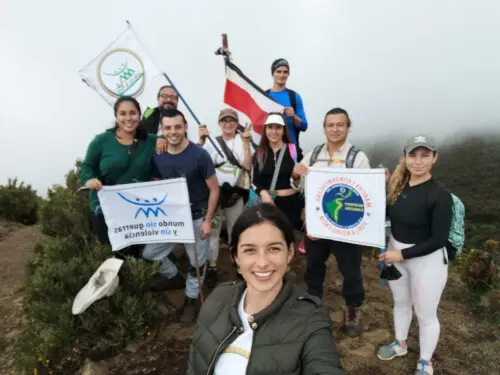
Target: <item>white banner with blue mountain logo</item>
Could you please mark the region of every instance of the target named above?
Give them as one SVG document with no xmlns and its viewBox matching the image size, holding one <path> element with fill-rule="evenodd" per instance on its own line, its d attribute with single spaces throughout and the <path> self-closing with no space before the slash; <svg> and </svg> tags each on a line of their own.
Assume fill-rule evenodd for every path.
<svg viewBox="0 0 500 375">
<path fill-rule="evenodd" d="M 385 248 L 385 213 L 386 207 L 385 170 L 380 168 L 373 169 L 317 168 L 312 167 L 309 172 L 305 181 L 306 224 L 308 234 L 313 237 L 382 248 Z"/>
<path fill-rule="evenodd" d="M 98 192 L 98 196 L 108 229 L 108 233 L 113 252 L 134 244 L 163 243 L 169 242 L 178 243 L 195 243 L 195 238 L 186 179 L 182 178 L 165 180 L 109 186 L 105 186 Z"/>
</svg>

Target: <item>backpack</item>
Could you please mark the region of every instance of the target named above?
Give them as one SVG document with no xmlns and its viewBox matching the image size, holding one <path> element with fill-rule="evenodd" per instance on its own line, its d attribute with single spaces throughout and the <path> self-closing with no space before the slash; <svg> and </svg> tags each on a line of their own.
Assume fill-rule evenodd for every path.
<svg viewBox="0 0 500 375">
<path fill-rule="evenodd" d="M 297 163 L 297 152 L 296 145 L 292 143 L 288 143 L 288 149 L 289 153 L 295 164 Z M 260 153 L 256 153 L 256 159 L 259 166 L 260 168 L 260 163 L 259 158 L 261 154 Z"/>
<path fill-rule="evenodd" d="M 429 200 L 428 205 L 430 210 L 433 208 L 436 202 L 438 194 L 442 190 L 449 192 L 451 196 L 453 205 L 452 206 L 452 217 L 449 235 L 446 247 L 448 258 L 451 261 L 455 260 L 457 255 L 461 254 L 463 249 L 465 238 L 464 217 L 465 219 L 465 207 L 462 201 L 455 195 L 445 187 L 442 183 L 438 182 L 429 194 Z M 448 263 L 445 258 L 443 263 L 447 264 Z"/>
<path fill-rule="evenodd" d="M 346 159 L 346 168 L 353 168 L 354 166 L 354 162 L 358 153 L 360 150 L 356 147 L 352 145 L 348 151 Z M 316 162 L 321 151 L 325 145 L 326 144 L 320 144 L 315 147 L 312 152 L 311 157 L 309 164 L 309 167 L 313 166 Z"/>
</svg>

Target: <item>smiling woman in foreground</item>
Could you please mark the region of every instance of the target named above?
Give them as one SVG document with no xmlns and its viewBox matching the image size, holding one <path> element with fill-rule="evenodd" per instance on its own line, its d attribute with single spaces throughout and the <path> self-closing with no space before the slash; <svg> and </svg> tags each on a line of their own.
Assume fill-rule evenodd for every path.
<svg viewBox="0 0 500 375">
<path fill-rule="evenodd" d="M 189 357 L 188 375 L 213 374 L 219 375 L 228 374 L 297 374 L 308 375 L 319 374 L 344 375 L 336 346 L 333 340 L 330 318 L 320 299 L 309 295 L 298 288 L 287 279 L 286 274 L 295 251 L 293 243 L 293 228 L 280 210 L 268 203 L 247 209 L 241 214 L 234 225 L 231 237 L 230 252 L 244 281 L 223 283 L 216 288 L 202 306 Z"/>
</svg>

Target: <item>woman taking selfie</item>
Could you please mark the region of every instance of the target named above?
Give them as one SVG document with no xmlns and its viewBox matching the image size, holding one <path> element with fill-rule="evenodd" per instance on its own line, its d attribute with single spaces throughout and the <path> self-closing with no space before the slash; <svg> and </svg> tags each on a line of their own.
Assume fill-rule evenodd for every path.
<svg viewBox="0 0 500 375">
<path fill-rule="evenodd" d="M 420 344 L 420 357 L 415 375 L 433 375 L 432 357 L 438 342 L 440 331 L 440 326 L 437 315 L 438 305 L 447 280 L 448 272 L 448 253 L 446 247 L 450 231 L 453 204 L 451 194 L 432 176 L 431 171 L 437 159 L 437 149 L 433 139 L 425 136 L 415 136 L 408 141 L 404 149 L 404 155 L 389 182 L 388 193 L 388 213 L 391 223 L 391 234 L 386 252 L 380 255 L 379 259 L 389 265 L 394 265 L 399 273 L 389 283 L 394 299 L 394 313 L 395 341 L 379 349 L 377 355 L 380 360 L 389 360 L 407 354 L 407 339 L 414 309 L 418 320 Z"/>
<path fill-rule="evenodd" d="M 264 125 L 263 132 L 260 143 L 254 155 L 253 166 L 253 184 L 255 188 L 255 193 L 261 197 L 263 203 L 267 203 L 275 205 L 283 211 L 295 229 L 300 230 L 302 226 L 300 217 L 302 208 L 304 207 L 304 201 L 297 190 L 292 187 L 291 182 L 292 172 L 297 160 L 297 155 L 296 146 L 291 143 L 284 117 L 281 113 L 269 113 Z"/>
<path fill-rule="evenodd" d="M 97 193 L 104 185 L 112 185 L 151 181 L 151 160 L 155 147 L 157 135 L 148 135 L 143 128 L 139 126 L 141 113 L 140 106 L 135 98 L 123 96 L 114 103 L 115 126 L 96 136 L 90 143 L 84 160 L 81 166 L 80 178 L 82 185 L 90 189 L 90 207 L 92 214 L 92 222 L 93 228 L 101 244 L 109 244 L 108 229 L 100 205 Z"/>
<path fill-rule="evenodd" d="M 273 205 L 264 204 L 246 209 L 237 220 L 233 228 L 230 244 L 231 255 L 243 279 L 239 282 L 227 282 L 219 285 L 210 295 L 202 306 L 192 344 L 188 364 L 188 375 L 209 374 L 253 375 L 258 374 L 294 374 L 311 375 L 322 374 L 341 375 L 345 374 L 341 366 L 338 351 L 333 340 L 330 317 L 319 299 L 303 292 L 289 281 L 286 274 L 294 253 L 293 229 L 282 212 Z"/>
</svg>

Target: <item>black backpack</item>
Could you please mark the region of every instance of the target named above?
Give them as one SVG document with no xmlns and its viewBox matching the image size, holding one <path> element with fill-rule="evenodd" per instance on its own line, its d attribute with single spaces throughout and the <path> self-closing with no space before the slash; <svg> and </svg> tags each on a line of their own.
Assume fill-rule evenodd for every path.
<svg viewBox="0 0 500 375">
<path fill-rule="evenodd" d="M 348 152 L 346 160 L 346 168 L 353 168 L 354 166 L 354 162 L 358 153 L 360 150 L 356 147 L 352 145 L 351 146 Z M 326 144 L 322 144 L 315 146 L 315 147 L 312 152 L 311 157 L 309 164 L 309 166 L 313 166 L 316 162 L 318 159 L 319 154 L 325 145 Z"/>
</svg>

